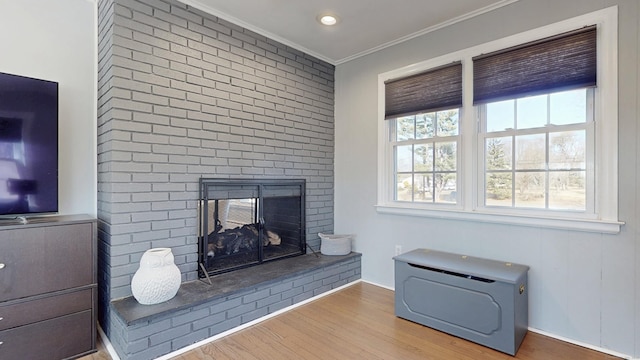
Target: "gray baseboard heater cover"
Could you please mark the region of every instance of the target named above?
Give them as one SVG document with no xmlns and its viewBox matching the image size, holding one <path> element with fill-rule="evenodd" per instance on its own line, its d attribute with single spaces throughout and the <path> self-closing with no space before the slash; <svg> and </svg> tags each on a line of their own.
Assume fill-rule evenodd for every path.
<svg viewBox="0 0 640 360">
<path fill-rule="evenodd" d="M 395 257 L 395 314 L 399 317 L 463 338 L 512 355 L 516 354 L 526 334 L 528 326 L 528 287 L 527 280 L 528 266 L 426 249 L 418 249 Z"/>
</svg>

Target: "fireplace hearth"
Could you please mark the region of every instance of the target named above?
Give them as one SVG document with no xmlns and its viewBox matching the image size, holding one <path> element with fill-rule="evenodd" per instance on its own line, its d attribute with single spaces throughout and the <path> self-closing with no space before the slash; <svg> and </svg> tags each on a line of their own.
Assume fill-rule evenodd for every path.
<svg viewBox="0 0 640 360">
<path fill-rule="evenodd" d="M 201 178 L 200 182 L 199 223 L 199 277 L 205 277 L 276 260 L 304 254 L 306 249 L 305 210 L 305 180 L 277 179 L 223 179 Z"/>
</svg>

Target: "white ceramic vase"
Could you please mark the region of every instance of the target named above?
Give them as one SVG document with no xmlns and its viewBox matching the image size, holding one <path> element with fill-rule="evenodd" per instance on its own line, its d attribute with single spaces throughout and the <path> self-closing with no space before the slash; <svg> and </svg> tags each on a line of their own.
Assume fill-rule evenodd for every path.
<svg viewBox="0 0 640 360">
<path fill-rule="evenodd" d="M 149 305 L 161 303 L 170 300 L 176 295 L 181 283 L 181 274 L 179 269 L 174 263 L 174 257 L 170 248 L 153 248 L 145 252 L 141 258 L 139 268 L 134 275 L 132 279 L 131 286 L 132 293 L 134 297 L 140 304 Z"/>
</svg>

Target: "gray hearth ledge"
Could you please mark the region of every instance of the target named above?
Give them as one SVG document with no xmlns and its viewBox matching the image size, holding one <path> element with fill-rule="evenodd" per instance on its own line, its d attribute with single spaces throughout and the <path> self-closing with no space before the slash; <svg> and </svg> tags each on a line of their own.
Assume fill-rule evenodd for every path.
<svg viewBox="0 0 640 360">
<path fill-rule="evenodd" d="M 227 273 L 212 276 L 211 281 L 213 285 L 209 285 L 206 279 L 184 282 L 174 298 L 164 303 L 153 305 L 141 305 L 132 296 L 111 301 L 112 309 L 128 327 L 144 321 L 150 321 L 183 310 L 238 294 L 253 291 L 257 288 L 264 288 L 298 277 L 303 277 L 307 274 L 335 264 L 339 264 L 351 260 L 360 260 L 361 254 L 353 252 L 343 256 L 330 256 L 309 254 L 275 261 Z M 332 288 L 357 280 L 360 276 L 359 271 L 350 278 L 345 278 L 333 284 Z"/>
<path fill-rule="evenodd" d="M 361 254 L 353 253 L 343 256 L 327 256 L 310 254 L 280 260 L 212 277 L 213 286 L 198 280 L 183 283 L 175 298 L 161 304 L 151 305 L 141 305 L 132 297 L 111 301 L 110 308 L 108 337 L 119 357 L 124 360 L 143 360 L 154 359 L 237 327 L 342 286 L 357 281 L 361 276 Z"/>
</svg>

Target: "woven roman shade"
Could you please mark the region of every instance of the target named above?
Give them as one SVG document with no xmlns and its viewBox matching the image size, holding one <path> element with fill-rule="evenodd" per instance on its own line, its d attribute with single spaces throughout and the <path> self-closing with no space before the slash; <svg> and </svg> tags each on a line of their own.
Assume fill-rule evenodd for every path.
<svg viewBox="0 0 640 360">
<path fill-rule="evenodd" d="M 462 106 L 462 65 L 460 61 L 440 67 L 418 74 L 385 82 L 385 119 L 389 119 L 421 113 L 460 107 Z"/>
<path fill-rule="evenodd" d="M 474 104 L 511 99 L 524 96 L 535 95 L 544 93 L 596 86 L 596 25 L 570 32 L 490 53 L 481 55 L 473 58 Z"/>
</svg>

